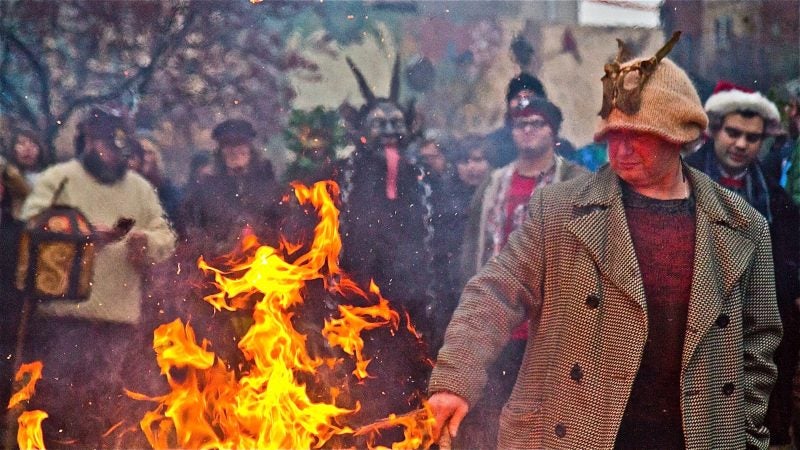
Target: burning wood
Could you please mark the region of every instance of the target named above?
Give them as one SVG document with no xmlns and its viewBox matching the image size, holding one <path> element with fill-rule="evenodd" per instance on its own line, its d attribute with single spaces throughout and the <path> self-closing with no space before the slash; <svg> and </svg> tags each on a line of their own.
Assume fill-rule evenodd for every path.
<svg viewBox="0 0 800 450">
<path fill-rule="evenodd" d="M 405 439 L 404 443 L 410 446 L 406 448 L 427 448 L 433 443 L 432 438 L 432 431 L 435 424 L 435 419 L 426 402 L 424 407 L 401 415 L 392 414 L 388 417 L 367 425 L 357 428 L 353 434 L 355 436 L 363 436 L 378 433 L 382 430 L 401 426 L 405 426 Z M 450 450 L 450 437 L 448 432 L 444 428 L 439 444 L 439 448 L 443 450 Z"/>
</svg>

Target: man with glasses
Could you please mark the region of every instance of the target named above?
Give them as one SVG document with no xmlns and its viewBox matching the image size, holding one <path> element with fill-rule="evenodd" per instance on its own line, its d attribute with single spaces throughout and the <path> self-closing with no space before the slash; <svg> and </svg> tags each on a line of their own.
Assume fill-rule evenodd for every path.
<svg viewBox="0 0 800 450">
<path fill-rule="evenodd" d="M 514 111 L 518 109 L 520 102 L 525 102 L 535 98 L 547 99 L 545 88 L 539 79 L 532 75 L 523 72 L 510 79 L 505 96 L 506 106 L 505 121 L 501 127 L 493 131 L 486 136 L 487 148 L 487 159 L 493 168 L 504 167 L 515 159 L 517 155 L 517 150 L 514 143 L 512 122 Z M 563 157 L 568 158 L 574 156 L 575 148 L 572 143 L 560 136 L 556 142 L 556 153 Z"/>
<path fill-rule="evenodd" d="M 800 335 L 798 331 L 798 311 L 795 301 L 800 295 L 800 283 L 798 279 L 798 264 L 800 260 L 800 221 L 797 208 L 775 178 L 764 169 L 759 159 L 764 138 L 780 132 L 780 116 L 776 106 L 761 94 L 721 81 L 706 102 L 705 109 L 709 117 L 709 140 L 695 153 L 686 158 L 687 163 L 701 170 L 722 185 L 740 195 L 767 219 L 772 237 L 777 300 L 784 328 L 784 335 L 775 355 L 775 362 L 778 368 L 778 378 L 770 399 L 766 422 L 771 434 L 771 445 L 787 445 L 791 443 L 789 431 L 792 425 L 792 380 L 796 369 L 800 347 Z"/>
<path fill-rule="evenodd" d="M 608 141 L 609 163 L 595 173 L 535 190 L 522 225 L 512 233 L 501 251 L 467 283 L 448 329 L 429 383 L 430 402 L 439 430 L 458 435 L 462 419 L 479 400 L 486 384 L 495 382 L 487 371 L 518 325 L 528 322 L 528 338 L 519 375 L 500 416 L 497 448 L 597 449 L 768 448 L 770 432 L 763 425 L 767 401 L 777 374 L 772 355 L 780 340 L 781 324 L 776 301 L 768 224 L 760 214 L 739 197 L 681 162 L 681 152 L 698 140 L 709 122 L 696 91 L 685 72 L 665 57 L 678 38 L 674 38 L 652 58 L 622 62 L 623 50 L 615 62 L 606 65 L 603 80 L 604 99 L 594 139 Z"/>
<path fill-rule="evenodd" d="M 504 167 L 494 170 L 474 195 L 464 236 L 462 262 L 465 277 L 470 278 L 491 258 L 499 254 L 512 232 L 519 228 L 527 214 L 528 203 L 533 193 L 545 186 L 574 178 L 588 172 L 581 167 L 559 156 L 555 150 L 562 118 L 560 108 L 545 99 L 524 96 L 516 100 L 509 116 L 516 158 Z M 512 334 L 511 338 L 490 370 L 492 381 L 485 390 L 482 401 L 475 407 L 465 423 L 465 432 L 456 443 L 475 448 L 485 448 L 493 446 L 496 441 L 497 421 L 502 407 L 508 398 L 514 385 L 520 365 L 528 336 L 528 324 L 522 323 Z"/>
</svg>

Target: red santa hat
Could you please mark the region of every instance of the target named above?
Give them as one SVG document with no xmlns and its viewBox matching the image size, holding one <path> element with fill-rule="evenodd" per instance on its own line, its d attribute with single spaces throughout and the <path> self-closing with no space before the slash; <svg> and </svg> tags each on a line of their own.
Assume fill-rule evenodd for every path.
<svg viewBox="0 0 800 450">
<path fill-rule="evenodd" d="M 716 115 L 720 117 L 724 117 L 728 114 L 740 111 L 751 111 L 759 115 L 765 121 L 765 130 L 768 132 L 780 128 L 780 114 L 775 104 L 760 93 L 734 84 L 726 81 L 719 81 L 712 94 L 706 101 L 704 108 L 707 113 Z"/>
</svg>

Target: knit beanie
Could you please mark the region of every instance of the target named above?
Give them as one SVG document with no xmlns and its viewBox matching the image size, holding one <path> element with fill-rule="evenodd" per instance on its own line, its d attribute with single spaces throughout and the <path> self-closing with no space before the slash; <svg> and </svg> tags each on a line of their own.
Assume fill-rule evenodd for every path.
<svg viewBox="0 0 800 450">
<path fill-rule="evenodd" d="M 632 115 L 627 115 L 617 108 L 612 108 L 607 118 L 599 120 L 594 137 L 595 142 L 601 142 L 610 130 L 632 130 L 654 134 L 672 143 L 683 144 L 697 140 L 708 125 L 708 120 L 699 97 L 691 81 L 686 73 L 669 59 L 663 59 L 643 88 L 640 109 Z M 639 58 L 621 65 L 622 70 L 643 60 Z"/>
<path fill-rule="evenodd" d="M 510 102 L 520 91 L 527 90 L 532 92 L 535 96 L 543 98 L 548 98 L 543 85 L 539 79 L 534 76 L 524 72 L 523 72 L 511 79 L 507 87 L 506 96 L 506 103 Z"/>
<path fill-rule="evenodd" d="M 534 115 L 540 115 L 548 124 L 556 136 L 559 133 L 563 118 L 561 111 L 557 106 L 545 99 L 541 98 L 526 99 L 521 100 L 516 108 L 512 109 L 509 114 L 510 118 L 528 117 Z"/>
<path fill-rule="evenodd" d="M 82 154 L 85 138 L 100 139 L 111 145 L 112 150 L 113 149 L 125 152 L 129 152 L 132 139 L 129 126 L 129 121 L 122 112 L 112 108 L 103 106 L 97 106 L 92 108 L 87 116 L 78 125 L 78 134 L 76 138 L 80 140 L 80 147 L 76 148 L 76 154 Z"/>
<path fill-rule="evenodd" d="M 719 81 L 710 97 L 706 100 L 705 111 L 710 115 L 715 115 L 722 120 L 729 113 L 744 112 L 753 112 L 762 118 L 764 122 L 764 128 L 767 134 L 774 134 L 780 131 L 780 114 L 775 104 L 760 93 L 734 84 L 726 81 Z"/>
</svg>

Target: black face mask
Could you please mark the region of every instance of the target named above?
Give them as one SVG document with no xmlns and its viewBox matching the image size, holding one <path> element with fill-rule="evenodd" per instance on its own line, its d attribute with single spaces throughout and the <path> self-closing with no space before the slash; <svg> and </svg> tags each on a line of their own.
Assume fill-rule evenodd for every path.
<svg viewBox="0 0 800 450">
<path fill-rule="evenodd" d="M 380 102 L 370 111 L 365 120 L 364 128 L 363 132 L 367 139 L 366 144 L 373 150 L 377 150 L 381 149 L 387 145 L 393 145 L 399 147 L 404 146 L 404 141 L 408 132 L 403 111 L 392 103 L 386 102 Z"/>
<path fill-rule="evenodd" d="M 88 151 L 80 156 L 80 160 L 84 168 L 95 178 L 102 184 L 113 184 L 122 179 L 128 169 L 126 164 L 124 162 L 115 167 L 106 164 L 95 151 Z"/>
</svg>

